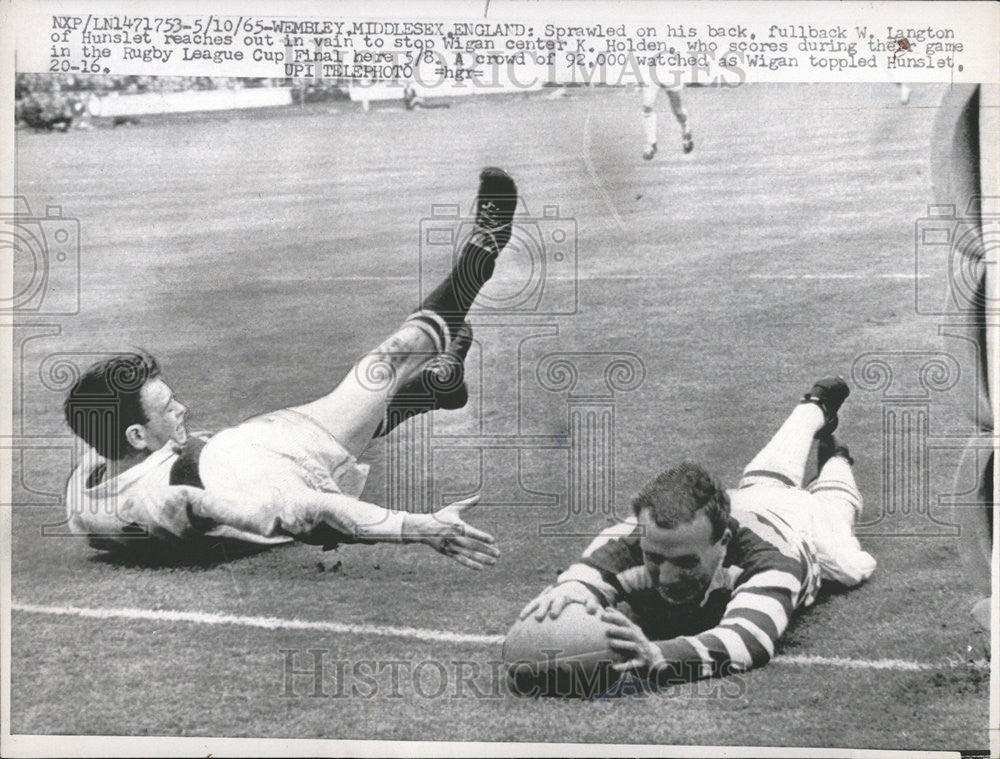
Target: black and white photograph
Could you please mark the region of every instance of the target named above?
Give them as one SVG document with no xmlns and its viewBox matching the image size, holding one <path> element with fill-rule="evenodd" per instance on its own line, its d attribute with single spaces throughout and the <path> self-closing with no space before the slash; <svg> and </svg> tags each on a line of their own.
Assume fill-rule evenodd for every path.
<svg viewBox="0 0 1000 759">
<path fill-rule="evenodd" d="M 247 755 L 370 756 L 706 755 L 901 756 L 923 751 L 994 757 L 1000 749 L 992 648 L 999 622 L 993 585 L 1000 327 L 1000 6 L 985 2 L 443 2 L 412 5 L 290 2 L 67 2 L 3 3 L 9 155 L 0 223 L 3 583 L 2 752 L 5 756 Z"/>
</svg>

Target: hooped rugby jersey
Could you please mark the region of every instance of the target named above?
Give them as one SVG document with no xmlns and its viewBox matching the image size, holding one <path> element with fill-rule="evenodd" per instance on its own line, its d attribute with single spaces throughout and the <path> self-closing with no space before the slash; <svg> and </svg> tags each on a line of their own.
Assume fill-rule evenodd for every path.
<svg viewBox="0 0 1000 759">
<path fill-rule="evenodd" d="M 626 602 L 636 621 L 650 640 L 656 641 L 665 656 L 666 668 L 657 675 L 660 683 L 681 682 L 740 671 L 768 663 L 794 609 L 812 603 L 820 586 L 820 572 L 813 550 L 786 521 L 776 514 L 733 510 L 728 526 L 732 535 L 724 558 L 701 601 L 674 605 L 660 595 L 644 562 L 640 543 L 641 529 L 634 518 L 604 530 L 585 551 L 582 559 L 560 575 L 559 582 L 579 580 L 598 593 L 609 606 Z"/>
</svg>

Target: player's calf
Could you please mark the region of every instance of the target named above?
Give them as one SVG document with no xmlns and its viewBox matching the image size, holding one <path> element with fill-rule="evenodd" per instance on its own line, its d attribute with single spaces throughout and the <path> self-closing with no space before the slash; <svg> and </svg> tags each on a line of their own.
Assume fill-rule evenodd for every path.
<svg viewBox="0 0 1000 759">
<path fill-rule="evenodd" d="M 471 346 L 473 336 L 471 324 L 464 323 L 456 333 L 448 349 L 439 355 L 428 360 L 418 374 L 401 385 L 387 406 L 385 419 L 380 423 L 373 437 L 383 437 L 405 420 L 419 414 L 440 409 L 451 410 L 461 408 L 467 403 L 468 393 L 464 377 L 464 361 Z"/>
<path fill-rule="evenodd" d="M 820 436 L 817 453 L 818 476 L 806 489 L 813 495 L 812 523 L 813 540 L 823 577 L 851 587 L 870 577 L 876 567 L 876 560 L 863 549 L 854 534 L 854 526 L 863 509 L 863 500 L 855 482 L 852 470 L 853 460 L 847 447 L 831 434 Z"/>
<path fill-rule="evenodd" d="M 513 179 L 502 169 L 489 167 L 482 170 L 476 201 L 475 223 L 472 235 L 464 242 L 456 264 L 449 275 L 421 304 L 422 311 L 439 315 L 453 332 L 460 328 L 480 291 L 493 274 L 497 257 L 509 241 L 512 233 L 512 222 L 517 204 L 517 190 Z"/>
</svg>

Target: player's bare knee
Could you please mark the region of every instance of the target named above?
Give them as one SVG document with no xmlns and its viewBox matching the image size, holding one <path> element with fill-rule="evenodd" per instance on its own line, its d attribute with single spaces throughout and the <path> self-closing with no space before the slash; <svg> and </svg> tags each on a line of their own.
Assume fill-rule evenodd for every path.
<svg viewBox="0 0 1000 759">
<path fill-rule="evenodd" d="M 440 349 L 430 331 L 417 326 L 412 322 L 407 322 L 374 350 L 367 355 L 365 359 L 375 358 L 395 366 L 400 365 L 409 360 L 421 362 L 438 353 Z"/>
</svg>

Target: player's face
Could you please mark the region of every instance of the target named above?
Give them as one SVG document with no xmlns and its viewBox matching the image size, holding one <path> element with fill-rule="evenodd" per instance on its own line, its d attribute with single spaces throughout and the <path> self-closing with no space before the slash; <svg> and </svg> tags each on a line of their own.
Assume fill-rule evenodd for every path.
<svg viewBox="0 0 1000 759">
<path fill-rule="evenodd" d="M 707 516 L 701 512 L 692 522 L 669 529 L 657 526 L 647 508 L 639 516 L 639 522 L 644 528 L 644 534 L 640 541 L 646 567 L 659 594 L 670 603 L 679 604 L 700 601 L 706 592 L 719 565 L 723 559 L 730 536 L 728 529 L 718 541 L 713 541 L 711 524 Z"/>
<path fill-rule="evenodd" d="M 186 443 L 188 433 L 185 420 L 187 408 L 177 400 L 169 386 L 162 379 L 157 378 L 146 383 L 140 391 L 139 399 L 148 420 L 146 424 L 142 425 L 147 450 L 152 451 L 158 450 L 171 441 L 180 444 Z"/>
</svg>

